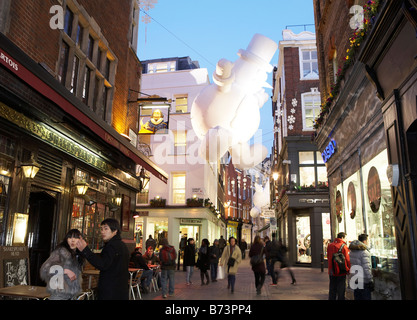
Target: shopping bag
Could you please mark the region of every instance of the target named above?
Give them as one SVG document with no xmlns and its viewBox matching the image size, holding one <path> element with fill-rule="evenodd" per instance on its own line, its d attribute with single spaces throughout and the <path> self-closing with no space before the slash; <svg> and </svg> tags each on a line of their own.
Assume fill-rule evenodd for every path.
<svg viewBox="0 0 417 320">
<path fill-rule="evenodd" d="M 215 279 L 220 280 L 224 279 L 225 276 L 224 267 L 219 265 L 218 267 L 217 274 L 217 278 Z"/>
</svg>

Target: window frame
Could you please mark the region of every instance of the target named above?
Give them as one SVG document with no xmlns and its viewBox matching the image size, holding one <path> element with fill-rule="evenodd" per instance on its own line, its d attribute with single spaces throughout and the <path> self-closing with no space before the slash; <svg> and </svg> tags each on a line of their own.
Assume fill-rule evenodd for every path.
<svg viewBox="0 0 417 320">
<path fill-rule="evenodd" d="M 316 119 L 320 112 L 321 106 L 321 95 L 319 91 L 313 91 L 313 90 L 317 88 L 312 88 L 312 91 L 308 92 L 301 94 L 302 110 L 303 131 L 313 131 L 315 130 L 313 126 L 308 128 L 306 122 L 307 118 L 306 111 L 308 109 L 312 109 L 313 111 L 313 122 L 315 118 Z M 312 99 L 313 105 L 313 107 L 306 107 L 306 103 L 307 97 L 312 97 L 318 99 Z M 315 107 L 314 108 L 315 102 L 317 102 L 317 106 Z"/>
<path fill-rule="evenodd" d="M 300 79 L 301 81 L 312 80 L 319 80 L 318 58 L 318 52 L 316 47 L 300 47 L 299 50 L 299 54 L 300 74 Z M 306 75 L 304 77 L 304 63 L 309 63 L 310 65 L 310 72 Z M 310 59 L 306 60 L 304 60 L 303 53 L 305 52 L 309 52 Z M 317 75 L 314 75 L 313 69 L 314 71 L 313 65 L 314 61 L 317 65 Z M 316 52 L 316 57 L 317 58 L 313 59 L 311 54 L 312 52 Z"/>
</svg>

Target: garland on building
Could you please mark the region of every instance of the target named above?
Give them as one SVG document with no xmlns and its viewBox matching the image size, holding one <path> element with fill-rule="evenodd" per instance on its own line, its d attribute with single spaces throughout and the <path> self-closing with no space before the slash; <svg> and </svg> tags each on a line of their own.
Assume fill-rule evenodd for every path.
<svg viewBox="0 0 417 320">
<path fill-rule="evenodd" d="M 363 8 L 363 13 L 364 17 L 363 22 L 360 27 L 355 30 L 353 36 L 349 38 L 350 44 L 345 56 L 343 66 L 341 66 L 336 74 L 336 79 L 335 83 L 331 88 L 328 97 L 322 102 L 320 114 L 316 119 L 314 125 L 314 129 L 318 130 L 321 126 L 323 124 L 325 116 L 330 112 L 331 105 L 336 99 L 340 91 L 341 82 L 344 80 L 347 69 L 354 63 L 356 54 L 358 52 L 361 45 L 374 24 L 381 0 L 373 0 L 366 3 Z"/>
</svg>

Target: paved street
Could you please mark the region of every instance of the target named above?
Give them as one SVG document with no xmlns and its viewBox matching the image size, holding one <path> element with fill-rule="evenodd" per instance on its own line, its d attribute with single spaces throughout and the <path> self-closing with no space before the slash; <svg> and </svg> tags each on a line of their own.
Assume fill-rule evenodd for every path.
<svg viewBox="0 0 417 320">
<path fill-rule="evenodd" d="M 192 285 L 187 286 L 185 282 L 185 277 L 186 273 L 181 270 L 176 272 L 175 277 L 175 293 L 173 297 L 168 296 L 165 300 L 162 296 L 161 291 L 142 295 L 144 300 L 163 300 L 167 301 L 184 300 L 290 300 L 328 300 L 328 278 L 327 269 L 322 273 L 320 269 L 316 269 L 301 267 L 294 267 L 293 270 L 296 280 L 296 285 L 291 285 L 291 278 L 287 270 L 284 269 L 279 279 L 278 286 L 273 287 L 268 284 L 272 283 L 270 276 L 266 276 L 265 283 L 261 295 L 257 295 L 254 283 L 254 276 L 249 264 L 249 260 L 247 257 L 242 263 L 237 274 L 236 279 L 235 292 L 232 294 L 227 288 L 227 279 L 219 280 L 208 285 L 201 286 L 200 273 L 199 269 L 194 268 L 193 281 Z"/>
</svg>

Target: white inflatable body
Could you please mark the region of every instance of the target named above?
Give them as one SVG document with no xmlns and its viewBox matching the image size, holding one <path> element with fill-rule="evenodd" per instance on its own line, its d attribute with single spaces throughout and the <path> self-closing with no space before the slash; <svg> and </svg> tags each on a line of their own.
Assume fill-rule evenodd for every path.
<svg viewBox="0 0 417 320">
<path fill-rule="evenodd" d="M 246 50 L 239 50 L 238 54 L 240 58 L 233 63 L 225 59 L 219 60 L 213 78 L 214 83 L 204 88 L 194 101 L 191 111 L 191 122 L 196 135 L 202 140 L 200 155 L 208 161 L 213 162 L 220 158 L 229 150 L 232 155 L 234 165 L 240 169 L 248 169 L 263 161 L 268 154 L 268 150 L 260 144 L 249 146 L 248 142 L 258 130 L 260 122 L 260 110 L 268 99 L 268 95 L 263 88 L 271 86 L 266 83 L 268 73 L 272 72 L 273 68 L 269 63 L 279 47 L 274 41 L 260 34 L 255 34 Z"/>
</svg>

